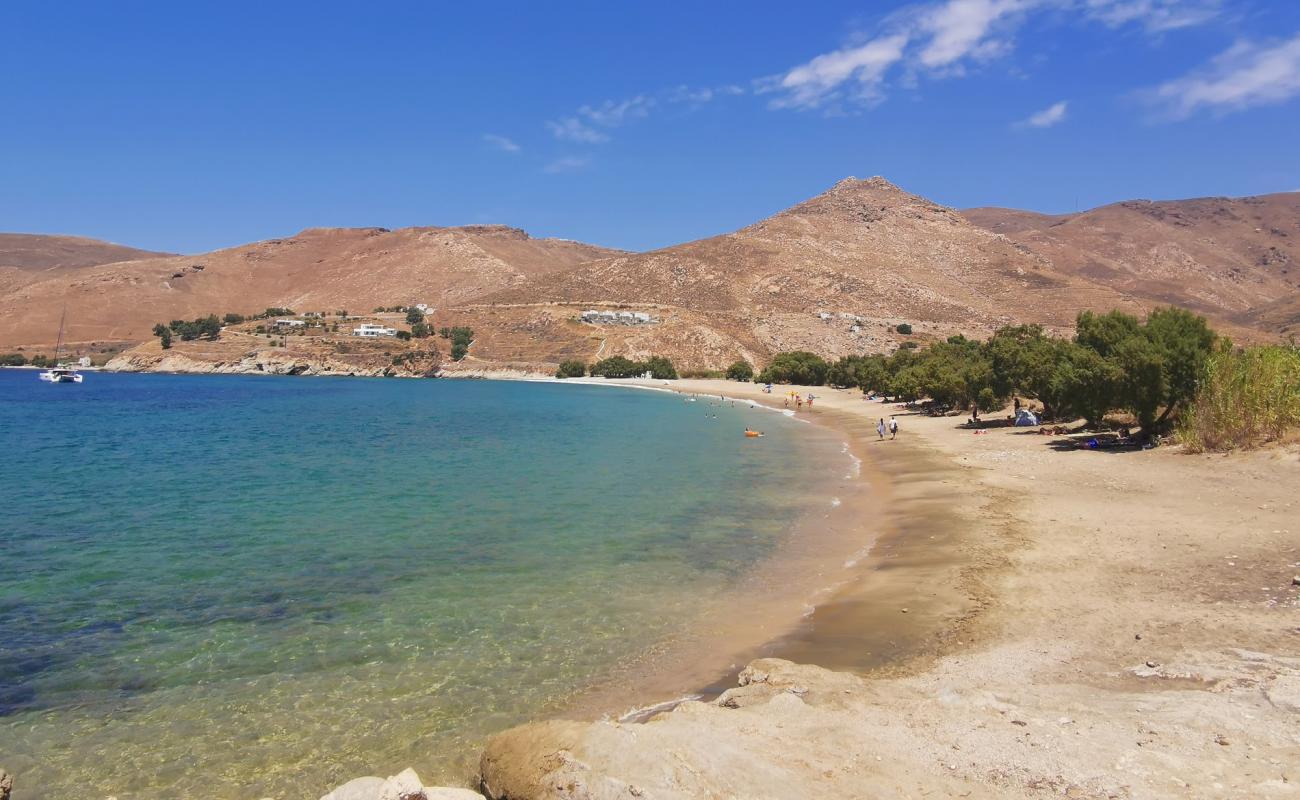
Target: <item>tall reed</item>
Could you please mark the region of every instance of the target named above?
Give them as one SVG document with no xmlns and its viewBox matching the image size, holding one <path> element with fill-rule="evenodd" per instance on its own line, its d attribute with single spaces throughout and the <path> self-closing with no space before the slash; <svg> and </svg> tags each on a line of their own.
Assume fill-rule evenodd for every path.
<svg viewBox="0 0 1300 800">
<path fill-rule="evenodd" d="M 1221 348 L 1212 355 L 1195 399 L 1182 416 L 1179 431 L 1180 439 L 1193 451 L 1247 448 L 1282 439 L 1289 430 L 1300 428 L 1300 347 L 1270 345 L 1234 350 L 1227 347 Z"/>
</svg>

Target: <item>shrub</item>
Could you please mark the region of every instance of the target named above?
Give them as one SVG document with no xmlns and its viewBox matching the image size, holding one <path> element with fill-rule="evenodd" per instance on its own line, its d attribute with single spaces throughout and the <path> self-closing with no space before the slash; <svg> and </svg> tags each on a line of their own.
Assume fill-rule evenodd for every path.
<svg viewBox="0 0 1300 800">
<path fill-rule="evenodd" d="M 31 357 L 29 363 L 32 367 L 44 368 L 56 365 L 53 360 L 43 355 L 38 354 Z"/>
<path fill-rule="evenodd" d="M 660 380 L 674 380 L 678 378 L 677 372 L 673 364 L 668 358 L 660 356 L 653 356 L 641 365 L 643 373 L 648 371 L 653 379 Z"/>
<path fill-rule="evenodd" d="M 159 337 L 162 349 L 169 349 L 171 346 L 172 335 L 171 330 L 168 326 L 159 323 L 154 326 L 152 333 Z"/>
<path fill-rule="evenodd" d="M 227 312 L 223 318 L 223 322 L 228 325 L 241 323 L 245 321 L 245 317 L 239 313 Z"/>
<path fill-rule="evenodd" d="M 613 356 L 596 362 L 591 366 L 590 373 L 593 377 L 618 378 L 624 378 L 636 376 L 644 372 L 644 365 L 630 360 L 622 356 Z"/>
<path fill-rule="evenodd" d="M 896 330 L 899 334 L 906 335 L 911 335 L 913 332 L 913 327 L 908 323 L 901 323 L 896 326 Z"/>
<path fill-rule="evenodd" d="M 1300 427 L 1300 350 L 1293 346 L 1268 345 L 1235 351 L 1225 342 L 1209 356 L 1199 385 L 1199 392 L 1188 406 L 1178 428 L 1179 437 L 1193 451 L 1222 450 L 1238 447 L 1251 447 L 1283 438 L 1289 430 Z"/>
<path fill-rule="evenodd" d="M 761 383 L 791 383 L 809 385 L 824 385 L 830 365 L 817 355 L 804 351 L 777 353 L 767 367 L 762 370 L 757 379 Z"/>
<path fill-rule="evenodd" d="M 268 307 L 263 313 L 257 316 L 262 318 L 279 317 L 295 316 L 295 313 L 292 309 L 279 307 Z"/>
<path fill-rule="evenodd" d="M 22 353 L 7 353 L 0 356 L 0 366 L 22 366 L 26 364 L 27 359 Z"/>
<path fill-rule="evenodd" d="M 415 338 L 428 338 L 432 332 L 430 326 L 423 322 L 418 322 L 414 324 L 413 323 L 410 334 Z"/>
<path fill-rule="evenodd" d="M 586 373 L 586 363 L 580 360 L 574 359 L 570 359 L 560 363 L 554 376 L 561 379 L 566 378 L 584 377 Z"/>
<path fill-rule="evenodd" d="M 752 366 L 748 361 L 742 360 L 738 360 L 730 365 L 726 371 L 726 378 L 729 380 L 747 382 L 753 379 L 754 375 L 754 370 Z"/>
<path fill-rule="evenodd" d="M 412 338 L 411 332 L 407 331 L 402 331 L 398 330 L 396 336 L 399 340 L 408 341 Z"/>
<path fill-rule="evenodd" d="M 419 309 L 412 307 L 406 312 L 406 322 L 411 325 L 423 323 L 424 319 L 424 313 Z"/>
</svg>

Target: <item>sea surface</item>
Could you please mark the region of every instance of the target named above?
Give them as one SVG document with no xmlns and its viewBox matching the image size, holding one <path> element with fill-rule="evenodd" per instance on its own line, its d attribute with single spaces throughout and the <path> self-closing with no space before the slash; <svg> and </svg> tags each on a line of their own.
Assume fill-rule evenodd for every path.
<svg viewBox="0 0 1300 800">
<path fill-rule="evenodd" d="M 803 518 L 830 502 L 823 475 L 843 472 L 840 440 L 829 431 L 745 404 L 610 387 L 513 382 L 88 374 L 83 385 L 43 385 L 33 371 L 0 369 L 0 764 L 17 776 L 22 798 L 314 798 L 348 778 L 415 767 L 426 781 L 463 782 L 486 735 L 565 708 L 581 691 L 689 627 L 699 609 L 752 574 Z M 762 439 L 745 439 L 746 425 L 766 430 Z"/>
</svg>

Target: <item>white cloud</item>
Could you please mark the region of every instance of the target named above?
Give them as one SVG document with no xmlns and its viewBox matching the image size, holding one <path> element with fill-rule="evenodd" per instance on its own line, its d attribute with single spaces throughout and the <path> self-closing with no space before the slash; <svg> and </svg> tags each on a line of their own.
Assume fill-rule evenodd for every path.
<svg viewBox="0 0 1300 800">
<path fill-rule="evenodd" d="M 964 75 L 969 65 L 987 62 L 1013 52 L 1017 32 L 1035 12 L 1051 26 L 1092 20 L 1111 27 L 1140 26 L 1152 34 L 1205 23 L 1219 14 L 1222 0 L 943 0 L 906 6 L 884 18 L 865 34 L 865 43 L 848 46 L 818 56 L 777 76 L 755 81 L 758 93 L 778 92 L 782 95 L 770 103 L 770 107 L 809 109 L 833 104 L 846 96 L 868 106 L 881 101 L 891 79 L 902 88 L 915 88 L 923 77 L 950 77 Z"/>
<path fill-rule="evenodd" d="M 1219 15 L 1221 8 L 1221 0 L 1086 0 L 1084 9 L 1088 16 L 1114 28 L 1129 24 L 1140 24 L 1149 32 L 1158 33 L 1203 24 Z"/>
<path fill-rule="evenodd" d="M 606 134 L 587 125 L 575 117 L 569 117 L 556 121 L 550 121 L 546 123 L 547 127 L 557 139 L 592 144 L 606 142 L 610 138 Z"/>
<path fill-rule="evenodd" d="M 842 84 L 851 79 L 857 81 L 859 97 L 874 97 L 879 95 L 879 86 L 887 70 L 901 59 L 909 36 L 904 33 L 874 39 L 862 46 L 846 48 L 819 56 L 807 63 L 791 70 L 779 80 L 779 87 L 787 92 L 786 97 L 773 103 L 774 107 L 792 107 L 805 108 L 819 105 L 834 94 Z"/>
<path fill-rule="evenodd" d="M 1017 124 L 1022 127 L 1047 128 L 1055 125 L 1066 119 L 1068 101 L 1061 101 L 1031 115 Z"/>
<path fill-rule="evenodd" d="M 483 141 L 504 152 L 515 154 L 520 152 L 522 148 L 516 143 L 507 137 L 491 133 L 487 133 L 482 136 Z"/>
<path fill-rule="evenodd" d="M 1229 113 L 1256 106 L 1280 103 L 1300 94 L 1300 32 L 1287 40 L 1269 45 L 1247 42 L 1239 42 L 1215 58 L 1204 68 L 1143 93 L 1146 99 L 1174 119 L 1185 118 L 1201 110 Z"/>
<path fill-rule="evenodd" d="M 637 96 L 620 102 L 607 101 L 596 107 L 584 105 L 579 110 L 579 114 L 596 124 L 608 127 L 616 127 L 621 125 L 629 118 L 643 118 L 647 116 L 655 101 L 642 95 Z"/>
<path fill-rule="evenodd" d="M 667 94 L 667 101 L 671 103 L 682 103 L 694 105 L 701 105 L 714 99 L 715 91 L 709 87 L 693 88 L 683 85 L 675 88 Z"/>
<path fill-rule="evenodd" d="M 554 174 L 582 169 L 588 166 L 591 162 L 590 158 L 585 156 L 566 156 L 554 160 L 543 167 L 543 171 L 549 174 Z"/>
<path fill-rule="evenodd" d="M 917 58 L 923 66 L 931 69 L 948 66 L 968 57 L 983 59 L 999 54 L 1009 48 L 1009 43 L 994 36 L 995 25 L 1000 21 L 1035 4 L 1034 0 L 950 0 L 941 6 L 932 8 L 921 16 L 920 28 L 930 37 Z"/>
</svg>

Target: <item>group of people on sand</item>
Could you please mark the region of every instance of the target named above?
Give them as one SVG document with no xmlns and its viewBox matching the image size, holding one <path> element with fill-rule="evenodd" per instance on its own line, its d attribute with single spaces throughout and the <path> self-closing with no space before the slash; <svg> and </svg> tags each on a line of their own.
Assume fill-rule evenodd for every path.
<svg viewBox="0 0 1300 800">
<path fill-rule="evenodd" d="M 787 395 L 784 401 L 784 407 L 788 409 L 793 401 L 797 411 L 802 410 L 805 402 L 811 412 L 816 395 L 809 393 L 806 398 L 798 392 L 792 390 Z"/>
<path fill-rule="evenodd" d="M 880 440 L 884 440 L 887 430 L 890 435 L 890 439 L 896 439 L 899 427 L 897 420 L 891 416 L 888 423 L 882 418 L 880 419 L 876 429 Z"/>
</svg>

